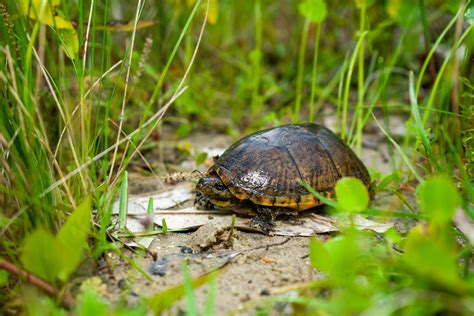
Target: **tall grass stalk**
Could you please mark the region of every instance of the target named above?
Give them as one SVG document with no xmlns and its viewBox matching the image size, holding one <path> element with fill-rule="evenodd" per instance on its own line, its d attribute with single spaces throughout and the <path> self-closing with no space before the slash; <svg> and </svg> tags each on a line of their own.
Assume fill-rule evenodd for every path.
<svg viewBox="0 0 474 316">
<path fill-rule="evenodd" d="M 470 25 L 464 32 L 460 37 L 454 44 L 449 53 L 447 57 L 444 61 L 439 70 L 434 83 L 428 99 L 424 113 L 421 121 L 423 126 L 427 126 L 428 118 L 434 113 L 433 108 L 435 105 L 435 101 L 441 99 L 438 95 L 440 92 L 440 86 L 441 82 L 445 77 L 445 73 L 446 69 L 450 62 L 453 57 L 456 58 L 455 55 L 461 45 L 471 32 L 474 26 L 474 25 Z M 416 153 L 421 142 L 422 141 L 417 137 L 413 148 L 413 152 L 412 161 L 415 161 L 416 157 Z M 457 91 L 453 93 L 458 93 Z M 435 132 L 437 131 L 435 127 Z"/>
<path fill-rule="evenodd" d="M 414 76 L 413 72 L 409 72 L 409 92 L 411 107 L 411 113 L 414 120 L 415 127 L 417 132 L 418 139 L 420 139 L 429 158 L 432 158 L 432 151 L 430 142 L 426 133 L 425 128 L 421 120 L 418 104 L 415 93 L 414 80 Z"/>
<path fill-rule="evenodd" d="M 142 10 L 142 1 L 138 0 L 135 17 L 134 24 L 134 28 L 132 33 L 132 37 L 130 47 L 128 54 L 128 61 L 126 65 L 126 72 L 124 92 L 119 120 L 119 125 L 117 134 L 116 143 L 117 144 L 119 143 L 123 124 L 125 111 L 125 107 L 127 100 L 127 95 L 130 76 L 130 72 L 132 57 L 133 50 L 134 48 L 136 31 L 140 15 L 140 11 Z M 118 150 L 118 144 L 115 148 L 113 153 L 111 165 L 107 182 L 109 183 L 113 173 Z"/>
<path fill-rule="evenodd" d="M 362 138 L 363 120 L 364 108 L 363 110 L 364 102 L 364 70 L 365 48 L 365 38 L 366 37 L 362 38 L 358 54 L 358 100 L 356 108 L 357 121 L 356 136 L 355 135 L 356 143 L 356 152 L 359 156 L 361 154 Z M 366 1 L 361 1 L 360 20 L 359 34 L 364 34 L 366 26 Z"/>
<path fill-rule="evenodd" d="M 450 21 L 439 36 L 431 48 L 426 58 L 425 59 L 418 75 L 418 79 L 416 85 L 415 93 L 417 98 L 419 97 L 419 94 L 425 73 L 433 57 L 440 45 L 443 40 L 448 33 L 450 29 L 454 26 L 461 13 L 465 11 L 462 7 Z"/>
<path fill-rule="evenodd" d="M 128 208 L 128 175 L 127 171 L 125 171 L 123 177 L 121 187 L 120 197 L 119 204 L 119 228 L 122 232 L 125 228 L 127 218 Z"/>
<path fill-rule="evenodd" d="M 139 151 L 141 147 L 149 137 L 164 115 L 168 109 L 174 101 L 180 94 L 184 92 L 185 88 L 183 88 L 184 82 L 186 81 L 198 52 L 204 33 L 209 12 L 210 0 L 207 0 L 206 5 L 206 9 L 204 18 L 202 23 L 196 45 L 188 65 L 175 91 L 171 97 L 172 102 L 168 102 L 165 106 L 163 106 L 157 114 L 160 113 L 159 115 L 154 114 L 156 121 L 148 120 L 149 124 L 153 123 L 139 144 L 135 145 L 136 143 L 136 137 L 140 136 L 137 132 L 132 139 L 132 143 L 134 146 L 134 151 L 129 153 L 126 158 L 122 159 L 124 163 L 121 163 L 118 174 L 120 175 L 125 169 L 128 164 L 129 160 Z M 140 132 L 145 124 L 144 124 L 139 126 L 139 127 L 136 131 Z M 117 176 L 115 180 L 119 179 L 117 174 Z"/>
<path fill-rule="evenodd" d="M 308 33 L 310 24 L 310 21 L 307 17 L 304 22 L 302 31 L 301 35 L 301 39 L 298 54 L 297 74 L 296 89 L 296 93 L 295 106 L 294 111 L 292 117 L 292 122 L 297 123 L 300 118 L 300 112 L 301 102 L 303 91 L 304 68 L 305 60 L 305 54 L 307 42 Z"/>
<path fill-rule="evenodd" d="M 261 70 L 262 48 L 263 27 L 262 26 L 262 15 L 261 0 L 255 0 L 254 4 L 255 24 L 255 49 L 251 52 L 252 70 L 252 74 L 253 80 L 252 84 L 251 105 L 251 110 L 252 116 L 256 114 L 260 106 L 260 93 L 259 95 L 261 76 Z"/>
<path fill-rule="evenodd" d="M 350 87 L 352 75 L 357 57 L 363 44 L 364 39 L 367 33 L 365 30 L 363 33 L 361 33 L 354 50 L 351 57 L 348 70 L 345 78 L 345 82 L 343 100 L 342 112 L 341 133 L 341 137 L 344 141 L 347 138 L 352 135 L 346 135 L 347 123 L 348 108 L 350 92 Z"/>
<path fill-rule="evenodd" d="M 345 77 L 347 65 L 349 58 L 349 54 L 346 54 L 342 65 L 339 72 L 338 81 L 337 101 L 336 110 L 336 128 L 338 128 L 342 136 L 342 126 L 343 120 L 341 116 L 342 111 L 344 102 L 344 89 Z"/>
<path fill-rule="evenodd" d="M 194 293 L 192 280 L 189 269 L 188 265 L 185 260 L 184 262 L 183 260 L 182 266 L 182 270 L 184 281 L 184 288 L 186 307 L 187 307 L 186 314 L 190 316 L 197 316 L 198 314 L 198 310 L 196 300 Z"/>
<path fill-rule="evenodd" d="M 402 149 L 378 121 L 374 114 L 372 114 L 372 116 L 375 122 L 387 138 L 394 146 L 397 149 L 403 160 L 409 169 L 415 177 L 420 183 L 423 182 L 423 178 L 419 175 L 416 169 Z"/>
<path fill-rule="evenodd" d="M 316 30 L 314 42 L 314 51 L 312 69 L 311 93 L 310 96 L 310 107 L 309 122 L 313 122 L 314 121 L 315 109 L 315 100 L 317 84 L 316 78 L 317 74 L 317 69 L 319 50 L 320 39 L 321 27 L 321 23 L 317 23 L 316 26 Z"/>
<path fill-rule="evenodd" d="M 187 32 L 190 27 L 192 21 L 202 2 L 202 0 L 197 0 L 193 7 L 193 8 L 181 32 L 165 65 L 155 86 L 151 96 L 145 109 L 144 115 L 144 119 L 142 119 L 140 126 L 143 123 L 147 116 L 151 107 L 154 103 L 159 97 L 160 90 L 162 87 L 165 78 L 168 73 L 170 67 Z"/>
</svg>

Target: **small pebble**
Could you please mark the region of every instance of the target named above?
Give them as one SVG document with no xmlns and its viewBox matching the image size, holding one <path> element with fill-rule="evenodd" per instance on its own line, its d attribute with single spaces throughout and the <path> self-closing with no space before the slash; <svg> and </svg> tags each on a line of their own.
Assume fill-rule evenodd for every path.
<svg viewBox="0 0 474 316">
<path fill-rule="evenodd" d="M 262 257 L 261 260 L 262 262 L 267 264 L 275 262 L 272 258 L 266 257 Z"/>
<path fill-rule="evenodd" d="M 181 249 L 181 253 L 186 254 L 191 254 L 193 253 L 193 249 L 189 247 L 185 246 L 179 246 Z"/>
<path fill-rule="evenodd" d="M 122 289 L 125 288 L 125 287 L 127 283 L 126 279 L 125 278 L 121 278 L 123 279 L 120 279 L 117 283 L 118 288 Z"/>
<path fill-rule="evenodd" d="M 261 290 L 260 295 L 263 296 L 269 296 L 271 294 L 269 290 L 265 288 Z"/>
<path fill-rule="evenodd" d="M 167 258 L 163 258 L 156 261 L 150 266 L 149 271 L 152 275 L 158 275 L 162 277 L 165 276 L 168 266 L 169 262 Z"/>
</svg>

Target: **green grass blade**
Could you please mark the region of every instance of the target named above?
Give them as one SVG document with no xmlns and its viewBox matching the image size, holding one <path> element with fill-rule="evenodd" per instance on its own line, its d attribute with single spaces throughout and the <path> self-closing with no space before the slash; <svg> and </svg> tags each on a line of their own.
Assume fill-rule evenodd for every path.
<svg viewBox="0 0 474 316">
<path fill-rule="evenodd" d="M 423 178 L 419 175 L 415 168 L 412 164 L 409 159 L 403 151 L 402 149 L 397 143 L 383 127 L 379 122 L 373 113 L 372 112 L 372 116 L 374 120 L 379 127 L 385 135 L 398 151 L 400 154 L 403 160 L 409 169 L 416 178 L 420 183 L 423 182 Z"/>
<path fill-rule="evenodd" d="M 419 110 L 417 99 L 415 94 L 414 79 L 414 75 L 412 71 L 410 71 L 409 76 L 409 94 L 410 98 L 411 108 L 412 115 L 414 119 L 415 126 L 418 136 L 421 140 L 426 151 L 430 158 L 432 153 L 431 145 L 427 135 L 420 115 Z"/>
<path fill-rule="evenodd" d="M 185 261 L 183 261 L 182 266 L 183 279 L 185 300 L 187 309 L 185 313 L 189 316 L 196 316 L 199 314 L 197 306 L 196 299 L 194 294 L 192 281 L 188 265 Z"/>
<path fill-rule="evenodd" d="M 147 209 L 147 213 L 148 219 L 150 222 L 147 228 L 148 233 L 149 232 L 153 230 L 154 226 L 154 210 L 153 199 L 151 196 L 148 201 Z"/>
<path fill-rule="evenodd" d="M 123 176 L 123 180 L 122 180 L 120 197 L 119 204 L 119 228 L 120 230 L 124 230 L 125 228 L 128 209 L 128 173 L 129 172 L 125 171 Z"/>
</svg>

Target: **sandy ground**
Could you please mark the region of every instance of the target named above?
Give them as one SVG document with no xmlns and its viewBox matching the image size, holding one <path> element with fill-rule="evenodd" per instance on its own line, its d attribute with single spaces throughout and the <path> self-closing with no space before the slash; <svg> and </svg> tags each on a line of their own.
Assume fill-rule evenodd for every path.
<svg viewBox="0 0 474 316">
<path fill-rule="evenodd" d="M 138 294 L 145 297 L 149 296 L 169 286 L 183 282 L 182 263 L 187 262 L 192 277 L 197 277 L 211 271 L 215 268 L 222 267 L 220 274 L 217 278 L 216 289 L 216 304 L 215 309 L 218 315 L 237 311 L 244 304 L 276 292 L 282 287 L 293 285 L 297 283 L 313 280 L 316 276 L 316 272 L 311 269 L 308 257 L 308 238 L 296 237 L 288 238 L 280 236 L 266 236 L 259 234 L 247 233 L 236 231 L 233 240 L 233 245 L 228 248 L 225 242 L 227 238 L 214 244 L 211 248 L 204 250 L 198 245 L 209 238 L 202 237 L 214 234 L 217 228 L 204 226 L 197 231 L 190 233 L 174 233 L 159 236 L 149 249 L 158 254 L 156 262 L 149 256 L 136 256 L 140 266 L 151 274 L 154 282 L 146 281 L 139 273 L 122 263 L 116 266 L 113 279 L 104 274 L 103 278 L 107 286 L 107 296 L 112 300 L 123 298 L 131 305 L 136 299 Z M 206 297 L 208 286 L 204 285 L 195 292 L 197 304 L 202 310 Z M 173 315 L 181 310 L 185 310 L 185 306 L 182 302 L 168 311 Z"/>
<path fill-rule="evenodd" d="M 112 257 L 115 267 L 112 272 L 102 267 L 99 275 L 108 288 L 103 294 L 113 301 L 124 300 L 131 305 L 140 297 L 147 297 L 169 286 L 181 283 L 183 279 L 182 266 L 183 261 L 188 262 L 192 277 L 204 274 L 217 267 L 223 267 L 217 279 L 216 310 L 218 315 L 233 312 L 246 314 L 253 313 L 254 309 L 240 311 L 239 308 L 288 286 L 312 280 L 319 276 L 310 266 L 308 256 L 308 238 L 302 237 L 266 236 L 262 234 L 235 230 L 233 238 L 229 241 L 229 227 L 206 225 L 197 230 L 156 236 L 148 250 L 156 256 L 136 252 L 133 257 L 141 268 L 149 273 L 154 278 L 152 282 L 146 280 L 133 268 L 120 259 Z M 380 136 L 369 136 L 365 137 L 366 144 L 363 149 L 362 159 L 369 169 L 373 168 L 385 174 L 390 172 L 386 145 L 380 142 Z M 220 135 L 195 134 L 189 140 L 197 150 L 220 151 L 230 143 L 229 137 Z M 155 179 L 131 175 L 130 180 L 131 192 L 140 193 L 159 189 Z M 386 194 L 384 197 L 377 197 L 373 203 L 378 206 L 383 205 L 390 209 L 400 209 L 402 205 L 398 199 Z M 208 289 L 206 284 L 195 292 L 197 304 L 202 310 Z M 181 302 L 172 307 L 169 313 L 173 315 L 185 309 L 185 304 Z M 276 307 L 275 313 L 288 312 L 288 307 L 280 304 Z M 184 161 L 181 166 L 190 170 L 194 168 L 192 162 Z M 317 236 L 322 239 L 332 238 L 327 234 Z"/>
</svg>

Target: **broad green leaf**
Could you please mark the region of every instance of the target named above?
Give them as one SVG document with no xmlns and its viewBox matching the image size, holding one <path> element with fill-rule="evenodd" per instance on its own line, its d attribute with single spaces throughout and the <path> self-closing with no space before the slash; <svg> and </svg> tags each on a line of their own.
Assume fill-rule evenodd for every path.
<svg viewBox="0 0 474 316">
<path fill-rule="evenodd" d="M 61 281 L 66 281 L 70 274 L 76 270 L 81 260 L 83 252 L 87 245 L 87 238 L 90 232 L 90 222 L 91 202 L 89 197 L 86 200 L 82 202 L 68 219 L 59 232 L 56 237 L 56 239 L 60 252 L 55 255 L 56 260 L 61 263 L 60 270 L 58 276 Z"/>
<path fill-rule="evenodd" d="M 24 268 L 47 281 L 54 282 L 61 269 L 61 262 L 58 257 L 62 255 L 57 246 L 56 239 L 51 233 L 43 228 L 38 228 L 30 235 L 26 237 L 23 243 L 20 260 Z"/>
<path fill-rule="evenodd" d="M 219 0 L 209 0 L 209 10 L 207 18 L 207 22 L 211 24 L 215 24 L 217 22 L 219 9 Z M 196 1 L 197 0 L 187 0 L 187 5 L 191 7 L 195 5 Z M 204 5 L 203 8 L 206 9 L 206 1 L 204 1 Z"/>
<path fill-rule="evenodd" d="M 91 315 L 102 316 L 111 315 L 108 311 L 109 307 L 107 303 L 99 296 L 99 294 L 91 290 L 90 290 L 80 295 L 76 314 L 80 316 L 86 316 Z"/>
<path fill-rule="evenodd" d="M 145 302 L 155 315 L 159 315 L 177 301 L 181 299 L 185 293 L 184 284 L 179 284 L 163 290 L 150 297 L 145 300 Z M 192 280 L 191 284 L 193 289 L 197 288 L 203 285 L 211 280 L 221 272 L 216 271 L 215 272 L 209 273 Z"/>
<path fill-rule="evenodd" d="M 71 22 L 59 16 L 52 11 L 56 12 L 56 6 L 60 5 L 60 0 L 21 0 L 18 2 L 22 13 L 32 19 L 38 20 L 42 23 L 55 28 L 60 29 L 70 29 L 75 30 Z"/>
<path fill-rule="evenodd" d="M 193 289 L 192 279 L 190 274 L 188 264 L 184 261 L 183 260 L 182 265 L 183 282 L 185 298 L 186 306 L 187 309 L 186 314 L 189 316 L 197 316 L 197 305 L 195 295 Z"/>
<path fill-rule="evenodd" d="M 307 18 L 314 23 L 320 23 L 324 21 L 327 15 L 327 8 L 325 0 L 303 0 L 298 7 L 300 14 Z"/>
<path fill-rule="evenodd" d="M 331 258 L 329 253 L 325 246 L 319 239 L 315 238 L 310 238 L 310 244 L 309 255 L 311 266 L 323 272 L 329 272 L 331 265 Z"/>
<path fill-rule="evenodd" d="M 195 164 L 198 166 L 204 163 L 207 158 L 207 153 L 205 152 L 200 152 L 195 158 Z"/>
<path fill-rule="evenodd" d="M 456 209 L 460 204 L 461 200 L 458 192 L 454 184 L 450 178 L 446 176 L 434 176 L 429 178 L 417 187 L 417 197 L 422 212 L 428 216 L 430 220 L 437 224 L 446 224 L 450 222 L 454 214 Z"/>
<path fill-rule="evenodd" d="M 21 287 L 21 291 L 22 301 L 26 303 L 22 306 L 24 310 L 22 314 L 27 315 L 37 315 L 60 316 L 65 316 L 66 314 L 65 310 L 59 307 L 54 300 L 54 299 L 41 294 L 40 290 L 34 287 L 30 286 Z"/>
<path fill-rule="evenodd" d="M 74 59 L 76 56 L 79 50 L 79 44 L 78 35 L 75 29 L 60 29 L 59 28 L 58 33 L 61 37 L 61 41 L 62 47 L 64 50 L 66 54 L 70 59 Z"/>
<path fill-rule="evenodd" d="M 402 0 L 388 0 L 386 4 L 386 10 L 389 16 L 394 17 L 396 17 L 400 9 L 401 1 Z"/>
<path fill-rule="evenodd" d="M 387 7 L 387 13 L 395 19 L 402 26 L 407 27 L 411 27 L 420 20 L 419 17 L 420 13 L 418 5 L 418 1 L 408 0 L 388 0 Z"/>
<path fill-rule="evenodd" d="M 331 264 L 330 264 L 328 272 L 330 274 L 330 278 L 337 284 L 343 285 L 352 283 L 357 272 L 362 263 L 360 259 L 363 249 L 360 248 L 358 241 L 359 232 L 354 229 L 348 229 L 343 236 L 334 238 L 327 242 L 326 241 L 325 247 L 328 251 Z"/>
<path fill-rule="evenodd" d="M 117 21 L 108 22 L 105 26 L 104 28 L 104 25 L 98 25 L 95 27 L 96 31 L 106 29 L 107 31 L 114 32 L 133 32 L 135 29 L 138 30 L 146 28 L 153 26 L 158 23 L 156 22 L 158 21 L 150 20 L 144 20 L 138 21 L 138 22 L 135 28 L 135 20 L 132 20 L 127 23 L 115 22 Z"/>
<path fill-rule="evenodd" d="M 20 0 L 19 3 L 21 12 L 25 15 L 34 20 L 38 20 L 43 24 L 47 25 L 55 29 L 60 37 L 61 38 L 62 46 L 69 58 L 72 59 L 76 56 L 79 50 L 78 34 L 71 21 L 70 21 L 59 15 L 60 11 L 56 7 L 60 5 L 60 0 Z"/>
<path fill-rule="evenodd" d="M 392 227 L 384 233 L 384 236 L 386 240 L 392 243 L 397 244 L 401 243 L 402 241 L 402 237 L 400 233 L 393 227 Z"/>
<path fill-rule="evenodd" d="M 440 286 L 456 293 L 461 293 L 467 290 L 469 286 L 459 277 L 458 270 L 457 255 L 455 251 L 454 243 L 450 244 L 436 235 L 425 227 L 418 226 L 411 230 L 407 237 L 404 249 L 404 255 L 402 258 L 403 263 L 420 278 L 418 282 L 423 281 L 429 285 Z M 421 286 L 424 284 L 417 284 Z"/>
<path fill-rule="evenodd" d="M 354 212 L 359 212 L 364 211 L 367 207 L 370 199 L 368 191 L 365 185 L 359 179 L 346 177 L 339 180 L 336 185 L 335 190 L 337 200 L 340 205 L 344 210 Z"/>
<path fill-rule="evenodd" d="M 209 3 L 209 10 L 207 18 L 207 21 L 211 24 L 216 24 L 218 19 L 219 8 L 219 4 L 218 0 L 210 0 Z"/>
</svg>

